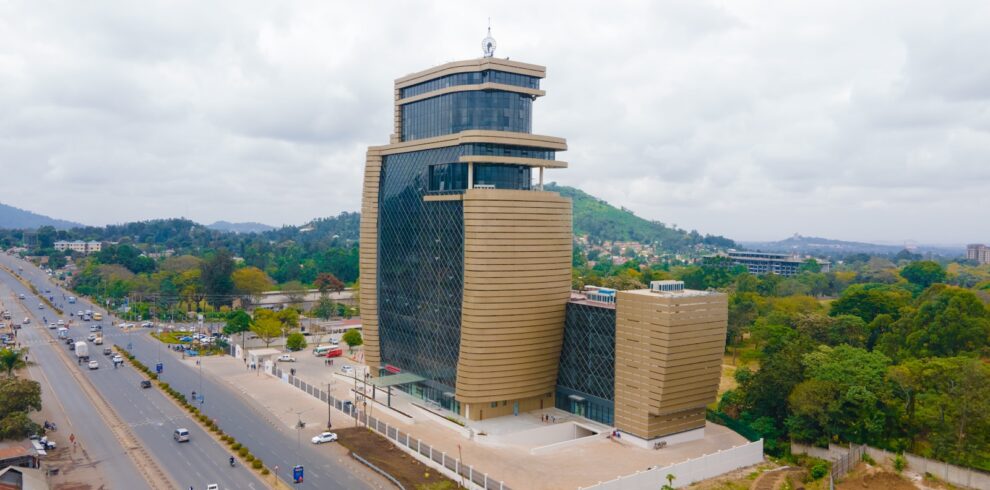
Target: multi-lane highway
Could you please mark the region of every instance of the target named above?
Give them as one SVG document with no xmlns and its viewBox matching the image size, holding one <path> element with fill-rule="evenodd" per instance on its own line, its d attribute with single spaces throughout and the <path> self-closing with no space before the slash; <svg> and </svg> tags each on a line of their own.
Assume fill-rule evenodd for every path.
<svg viewBox="0 0 990 490">
<path fill-rule="evenodd" d="M 159 342 L 142 331 L 127 333 L 113 325 L 107 317 L 103 322 L 105 345 L 115 344 L 127 347 L 130 343 L 132 353 L 149 367 L 161 362 L 164 368 L 162 379 L 181 392 L 199 391 L 206 395 L 201 410 L 215 420 L 225 433 L 230 434 L 245 445 L 269 467 L 278 466 L 281 480 L 291 481 L 290 469 L 296 465 L 304 465 L 306 478 L 303 483 L 293 485 L 297 488 L 341 489 L 372 488 L 367 482 L 311 445 L 298 446 L 295 433 L 264 423 L 264 417 L 221 382 L 200 375 L 197 371 L 160 346 Z M 204 434 L 157 390 L 142 390 L 138 389 L 139 375 L 130 368 L 115 369 L 98 351 L 92 358 L 101 360 L 101 369 L 90 374 L 99 389 L 130 424 L 180 486 L 202 488 L 215 477 L 223 488 L 261 488 L 260 483 L 239 480 L 235 483 L 226 483 L 250 473 L 248 469 L 227 467 L 228 452 Z M 58 301 L 64 292 L 55 286 L 46 274 L 29 263 L 0 253 L 0 263 L 13 270 L 22 269 L 21 276 L 43 292 L 47 287 Z M 174 444 L 171 434 L 175 427 L 182 424 L 193 432 L 193 444 Z M 75 327 L 70 335 L 78 339 L 88 336 L 88 322 Z M 76 305 L 69 305 L 75 310 L 91 309 L 102 311 L 80 298 Z M 8 274 L 0 274 L 4 281 L 13 281 Z M 18 282 L 12 287 L 24 289 Z M 50 320 L 53 313 L 46 309 Z M 194 478 L 196 483 L 185 483 Z"/>
<path fill-rule="evenodd" d="M 85 364 L 73 366 L 65 363 L 53 349 L 63 349 L 74 358 L 64 342 L 50 342 L 57 332 L 45 326 L 42 318 L 52 322 L 62 319 L 67 323 L 75 317 L 60 316 L 49 308 L 37 309 L 38 299 L 5 271 L 0 271 L 0 280 L 16 295 L 25 294 L 24 311 L 17 313 L 32 316 L 36 319 L 18 335 L 20 343 L 29 347 L 32 359 L 41 366 L 56 395 L 66 408 L 80 441 L 87 441 L 88 448 L 94 446 L 109 458 L 103 471 L 110 479 L 110 488 L 147 488 L 129 460 L 114 437 L 92 405 L 82 401 L 84 395 L 69 369 L 77 369 L 76 376 L 86 376 L 134 434 L 145 452 L 151 456 L 179 488 L 204 488 L 214 482 L 222 488 L 262 489 L 266 487 L 251 469 L 239 466 L 231 468 L 229 463 L 230 452 L 207 434 L 158 389 L 140 389 L 141 374 L 127 366 L 114 369 L 109 357 L 102 355 L 103 348 L 115 343 L 124 344 L 125 334 L 104 324 L 104 346 L 89 344 L 90 358 L 100 363 L 99 369 L 89 370 Z M 46 280 L 41 278 L 37 269 L 29 270 L 26 265 L 7 262 L 8 267 L 24 267 L 23 277 L 30 275 L 39 291 L 49 289 L 60 298 L 62 293 Z M 69 329 L 68 337 L 84 341 L 89 333 L 89 322 L 76 322 Z M 191 434 L 191 442 L 179 444 L 173 440 L 172 433 L 178 427 L 187 428 Z M 92 306 L 79 305 L 83 310 Z"/>
</svg>

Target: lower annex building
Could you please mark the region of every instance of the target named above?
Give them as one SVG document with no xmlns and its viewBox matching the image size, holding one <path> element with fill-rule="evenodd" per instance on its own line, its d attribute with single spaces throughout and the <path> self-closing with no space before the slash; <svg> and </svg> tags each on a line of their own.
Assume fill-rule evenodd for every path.
<svg viewBox="0 0 990 490">
<path fill-rule="evenodd" d="M 715 401 L 727 320 L 726 297 L 720 293 L 683 290 L 683 284 L 657 281 L 649 289 L 633 291 L 588 290 L 579 295 L 570 291 L 573 230 L 570 200 L 543 189 L 544 170 L 568 167 L 555 156 L 568 148 L 564 139 L 532 133 L 532 104 L 546 93 L 538 87 L 547 70 L 541 66 L 493 57 L 494 40 L 485 43 L 486 57 L 445 64 L 395 80 L 393 133 L 389 144 L 368 148 L 362 205 L 360 293 L 366 360 L 378 386 L 394 386 L 471 421 L 557 407 L 616 428 L 645 441 L 677 434 L 697 434 L 704 425 L 705 404 Z"/>
</svg>

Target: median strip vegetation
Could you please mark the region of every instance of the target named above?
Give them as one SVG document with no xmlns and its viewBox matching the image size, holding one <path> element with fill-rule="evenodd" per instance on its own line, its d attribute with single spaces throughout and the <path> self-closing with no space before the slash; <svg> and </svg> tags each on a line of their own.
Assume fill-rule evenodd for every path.
<svg viewBox="0 0 990 490">
<path fill-rule="evenodd" d="M 154 382 L 165 393 L 172 397 L 178 405 L 185 409 L 196 421 L 216 439 L 228 447 L 240 457 L 242 465 L 250 467 L 258 471 L 261 475 L 266 476 L 271 475 L 271 470 L 265 466 L 263 461 L 252 454 L 249 449 L 230 435 L 223 432 L 214 419 L 201 412 L 197 407 L 190 403 L 184 394 L 172 388 L 169 384 L 158 379 L 158 374 L 147 367 L 125 348 L 118 346 L 113 347 L 136 368 Z"/>
</svg>

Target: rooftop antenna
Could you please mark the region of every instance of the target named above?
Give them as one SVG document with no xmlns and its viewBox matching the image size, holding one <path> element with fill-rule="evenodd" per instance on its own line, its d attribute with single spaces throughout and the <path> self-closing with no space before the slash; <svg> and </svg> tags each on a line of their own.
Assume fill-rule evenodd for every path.
<svg viewBox="0 0 990 490">
<path fill-rule="evenodd" d="M 489 58 L 493 57 L 495 49 L 497 45 L 495 40 L 491 34 L 491 22 L 489 16 L 488 23 L 488 32 L 487 37 L 483 38 L 482 47 L 484 53 L 484 57 Z"/>
</svg>

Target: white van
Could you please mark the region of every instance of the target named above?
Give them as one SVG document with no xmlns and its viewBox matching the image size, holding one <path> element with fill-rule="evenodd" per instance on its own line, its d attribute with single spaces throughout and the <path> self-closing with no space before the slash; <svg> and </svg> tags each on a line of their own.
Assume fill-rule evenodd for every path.
<svg viewBox="0 0 990 490">
<path fill-rule="evenodd" d="M 188 442 L 190 439 L 188 430 L 184 428 L 179 428 L 174 431 L 173 435 L 173 439 L 177 442 Z"/>
</svg>

